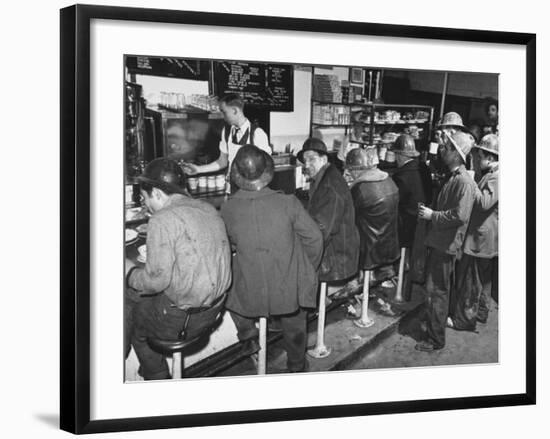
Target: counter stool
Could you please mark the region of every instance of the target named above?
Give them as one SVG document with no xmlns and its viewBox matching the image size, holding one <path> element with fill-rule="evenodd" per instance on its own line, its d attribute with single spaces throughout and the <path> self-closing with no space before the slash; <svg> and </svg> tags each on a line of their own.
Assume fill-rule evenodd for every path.
<svg viewBox="0 0 550 439">
<path fill-rule="evenodd" d="M 368 328 L 374 324 L 374 320 L 370 319 L 368 315 L 369 288 L 370 276 L 371 270 L 364 270 L 364 281 L 363 285 L 362 306 L 361 316 L 359 320 L 354 320 L 353 323 L 357 326 L 363 328 Z"/>
<path fill-rule="evenodd" d="M 172 355 L 172 379 L 180 379 L 183 377 L 184 363 L 184 358 L 182 353 L 185 349 L 209 336 L 217 326 L 221 319 L 223 312 L 226 295 L 225 294 L 219 298 L 209 307 L 188 308 L 186 317 L 181 331 L 177 340 L 166 340 L 153 337 L 148 337 L 147 342 L 153 350 L 164 355 Z M 191 328 L 190 332 L 187 328 Z"/>
<path fill-rule="evenodd" d="M 398 280 L 394 302 L 399 303 L 405 302 L 402 293 L 403 287 L 404 269 L 406 258 L 406 249 L 404 246 L 401 250 L 401 254 L 399 267 Z"/>
<path fill-rule="evenodd" d="M 266 317 L 259 317 L 259 341 L 260 349 L 258 353 L 258 364 L 257 371 L 258 375 L 266 375 L 267 353 L 267 321 Z"/>
<path fill-rule="evenodd" d="M 317 339 L 316 344 L 314 348 L 307 351 L 307 354 L 315 358 L 324 358 L 330 355 L 331 349 L 326 346 L 324 342 L 325 316 L 326 318 L 326 305 L 327 283 L 322 281 L 320 292 L 319 309 L 317 331 Z"/>
</svg>

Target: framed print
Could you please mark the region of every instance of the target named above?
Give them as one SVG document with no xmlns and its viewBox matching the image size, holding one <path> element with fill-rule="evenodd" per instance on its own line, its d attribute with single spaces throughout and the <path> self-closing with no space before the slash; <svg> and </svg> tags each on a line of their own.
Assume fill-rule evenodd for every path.
<svg viewBox="0 0 550 439">
<path fill-rule="evenodd" d="M 364 70 L 359 68 L 352 68 L 350 72 L 350 82 L 353 84 L 359 85 L 363 85 L 364 83 Z"/>
<path fill-rule="evenodd" d="M 86 433 L 535 404 L 535 49 L 536 35 L 528 34 L 213 13 L 77 5 L 61 10 L 61 429 L 76 433 Z M 384 220 L 375 224 L 361 203 L 377 191 L 387 191 Z M 423 194 L 411 200 L 407 218 L 399 209 L 399 199 L 415 184 Z M 413 166 L 416 183 L 400 183 L 399 174 Z M 329 220 L 317 213 L 328 205 Z"/>
</svg>

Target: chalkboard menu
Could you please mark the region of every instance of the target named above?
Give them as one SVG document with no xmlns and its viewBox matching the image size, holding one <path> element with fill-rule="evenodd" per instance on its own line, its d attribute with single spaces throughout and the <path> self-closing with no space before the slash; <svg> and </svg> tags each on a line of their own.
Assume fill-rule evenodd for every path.
<svg viewBox="0 0 550 439">
<path fill-rule="evenodd" d="M 293 111 L 293 65 L 243 62 L 233 61 L 214 61 L 214 73 L 215 93 L 219 96 L 229 93 L 236 93 L 241 95 L 247 104 L 275 111 Z"/>
<path fill-rule="evenodd" d="M 134 74 L 148 75 L 170 77 L 186 79 L 209 81 L 210 61 L 169 57 L 130 56 L 126 56 L 126 65 L 129 73 Z"/>
</svg>

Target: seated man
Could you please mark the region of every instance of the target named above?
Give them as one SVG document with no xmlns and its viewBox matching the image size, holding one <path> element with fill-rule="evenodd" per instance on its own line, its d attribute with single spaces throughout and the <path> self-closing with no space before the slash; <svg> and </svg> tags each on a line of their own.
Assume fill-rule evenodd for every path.
<svg viewBox="0 0 550 439">
<path fill-rule="evenodd" d="M 319 227 L 323 235 L 324 245 L 324 251 L 320 271 L 320 282 L 326 282 L 345 280 L 357 273 L 359 248 L 359 238 L 357 229 L 355 225 L 355 213 L 352 198 L 346 182 L 336 167 L 328 162 L 327 148 L 322 140 L 315 138 L 310 138 L 305 141 L 302 149 L 298 154 L 298 159 L 305 165 L 305 172 L 311 181 L 307 210 Z"/>
<path fill-rule="evenodd" d="M 221 214 L 225 221 L 230 241 L 236 252 L 233 265 L 233 284 L 228 297 L 227 306 L 236 325 L 240 341 L 256 340 L 259 334 L 255 324 L 259 317 L 278 316 L 283 334 L 283 345 L 287 353 L 287 368 L 290 373 L 308 370 L 305 356 L 307 340 L 307 315 L 304 309 L 316 307 L 317 285 L 317 269 L 320 262 L 323 248 L 322 234 L 316 224 L 295 196 L 283 194 L 267 187 L 274 175 L 273 158 L 253 145 L 244 145 L 237 153 L 231 169 L 231 178 L 239 189 L 232 198 L 222 206 Z"/>
<path fill-rule="evenodd" d="M 346 161 L 346 167 L 353 179 L 351 190 L 356 212 L 356 222 L 360 237 L 360 248 L 359 269 L 371 271 L 381 266 L 391 264 L 397 260 L 400 254 L 398 241 L 397 224 L 399 193 L 398 188 L 386 172 L 379 170 L 376 165 L 378 161 L 375 148 L 368 149 L 355 149 L 349 152 Z"/>
<path fill-rule="evenodd" d="M 152 214 L 148 224 L 147 241 L 147 254 L 145 267 L 139 268 L 127 259 L 127 286 L 145 294 L 133 307 L 131 341 L 140 363 L 139 373 L 147 380 L 169 378 L 168 367 L 164 357 L 150 348 L 146 340 L 148 336 L 177 341 L 187 315 L 186 309 L 193 307 L 211 306 L 228 289 L 231 279 L 231 259 L 229 243 L 223 221 L 214 207 L 205 202 L 190 198 L 185 189 L 185 177 L 181 168 L 172 160 L 158 158 L 149 163 L 139 178 L 141 195 L 145 205 Z"/>
</svg>

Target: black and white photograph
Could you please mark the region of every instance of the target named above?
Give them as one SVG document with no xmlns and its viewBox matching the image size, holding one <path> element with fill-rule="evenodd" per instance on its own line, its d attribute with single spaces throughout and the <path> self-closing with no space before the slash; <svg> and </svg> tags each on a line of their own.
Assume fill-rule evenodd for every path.
<svg viewBox="0 0 550 439">
<path fill-rule="evenodd" d="M 340 371 L 495 364 L 499 362 L 499 73 L 478 71 L 424 70 L 379 66 L 271 62 L 267 59 L 229 59 L 191 58 L 182 50 L 181 56 L 126 53 L 123 60 L 124 133 L 124 235 L 124 334 L 123 353 L 125 382 L 290 374 L 330 374 Z"/>
</svg>

